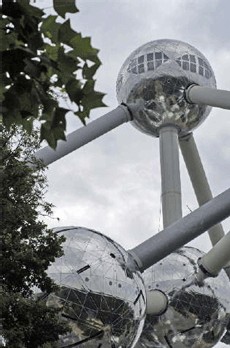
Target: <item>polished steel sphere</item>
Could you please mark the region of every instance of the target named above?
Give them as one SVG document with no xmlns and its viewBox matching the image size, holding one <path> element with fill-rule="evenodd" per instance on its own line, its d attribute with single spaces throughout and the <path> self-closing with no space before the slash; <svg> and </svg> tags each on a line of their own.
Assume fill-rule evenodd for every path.
<svg viewBox="0 0 230 348">
<path fill-rule="evenodd" d="M 177 127 L 179 131 L 179 136 L 183 136 L 191 131 L 201 123 L 206 118 L 212 108 L 204 105 L 197 105 L 188 103 L 184 96 L 185 89 L 192 84 L 196 84 L 207 87 L 216 87 L 215 77 L 212 69 L 209 63 L 202 53 L 190 45 L 186 43 L 176 40 L 163 39 L 150 42 L 145 44 L 133 52 L 126 60 L 122 66 L 117 78 L 117 98 L 119 103 L 123 103 L 138 105 L 137 111 L 133 113 L 134 120 L 132 124 L 143 132 L 155 136 L 159 136 L 159 128 L 167 124 L 173 125 Z"/>
<path fill-rule="evenodd" d="M 48 274 L 61 289 L 47 297 L 47 305 L 62 308 L 62 317 L 67 320 L 72 329 L 70 333 L 60 338 L 60 347 L 78 346 L 88 348 L 118 348 L 122 347 L 129 348 L 134 347 L 142 331 L 146 309 L 146 295 L 143 280 L 140 273 L 127 268 L 128 253 L 118 244 L 109 238 L 95 231 L 80 227 L 68 227 L 56 230 L 57 233 L 65 236 L 66 240 L 63 245 L 64 255 L 56 260 L 48 269 Z"/>
<path fill-rule="evenodd" d="M 158 289 L 164 292 L 168 297 L 169 304 L 168 308 L 164 314 L 160 316 L 155 316 L 147 314 L 145 323 L 138 347 L 149 348 L 207 348 L 215 346 L 222 336 L 228 323 L 227 319 L 230 312 L 230 287 L 229 280 L 226 274 L 222 271 L 217 278 L 207 278 L 201 286 L 194 282 L 194 275 L 198 270 L 197 261 L 199 257 L 203 256 L 203 253 L 197 249 L 188 247 L 184 247 L 173 253 L 147 270 L 143 274 L 147 293 L 154 289 Z"/>
</svg>

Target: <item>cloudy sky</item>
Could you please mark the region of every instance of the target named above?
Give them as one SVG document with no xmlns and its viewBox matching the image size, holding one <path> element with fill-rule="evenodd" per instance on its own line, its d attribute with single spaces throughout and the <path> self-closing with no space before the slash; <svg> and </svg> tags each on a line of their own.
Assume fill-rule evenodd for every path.
<svg viewBox="0 0 230 348">
<path fill-rule="evenodd" d="M 142 134 L 129 124 L 125 124 L 51 165 L 47 172 L 49 184 L 47 199 L 55 205 L 54 214 L 60 218 L 60 222 L 53 220 L 48 222 L 50 227 L 69 225 L 83 226 L 97 230 L 109 236 L 126 248 L 131 248 L 162 229 L 160 178 L 159 145 L 158 139 Z M 97 74 L 97 89 L 107 94 L 104 100 L 108 107 L 97 109 L 91 114 L 91 120 L 99 117 L 117 106 L 115 87 L 117 75 L 123 62 L 134 49 L 149 41 L 166 38 L 179 40 L 187 42 L 199 49 L 208 59 L 214 70 L 219 88 L 230 89 L 230 75 L 229 71 L 230 55 L 230 29 L 229 22 L 230 0 L 87 0 L 80 0 L 76 2 L 81 13 L 70 16 L 72 27 L 86 36 L 91 36 L 93 46 L 100 49 L 99 57 L 103 63 Z M 230 115 L 228 111 L 213 109 L 207 120 L 193 132 L 214 196 L 229 188 L 230 176 Z M 182 158 L 181 159 L 181 175 L 183 198 L 183 212 L 184 216 L 198 207 Z M 211 246 L 207 235 L 203 235 L 190 244 L 207 251 Z M 72 131 L 82 126 L 78 120 L 69 115 L 68 122 L 68 132 Z M 230 218 L 223 222 L 226 233 L 230 228 Z M 46 7 L 47 2 L 40 0 L 40 6 Z M 220 344 L 216 347 L 227 347 Z"/>
</svg>

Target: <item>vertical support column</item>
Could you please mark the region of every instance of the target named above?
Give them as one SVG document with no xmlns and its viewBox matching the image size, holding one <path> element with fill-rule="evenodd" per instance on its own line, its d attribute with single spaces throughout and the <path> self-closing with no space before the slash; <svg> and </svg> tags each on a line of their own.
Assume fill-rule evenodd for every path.
<svg viewBox="0 0 230 348">
<path fill-rule="evenodd" d="M 209 201 L 213 198 L 213 196 L 205 173 L 194 138 L 191 133 L 188 137 L 180 139 L 180 146 L 183 157 L 191 180 L 195 193 L 199 206 L 200 206 Z M 212 245 L 214 245 L 225 235 L 221 223 L 210 228 L 208 232 Z"/>
<path fill-rule="evenodd" d="M 182 217 L 181 190 L 179 159 L 178 132 L 177 128 L 173 126 L 169 125 L 161 128 L 159 133 L 160 137 L 160 151 L 161 173 L 162 202 L 163 220 L 163 224 L 164 228 L 170 225 Z"/>
</svg>

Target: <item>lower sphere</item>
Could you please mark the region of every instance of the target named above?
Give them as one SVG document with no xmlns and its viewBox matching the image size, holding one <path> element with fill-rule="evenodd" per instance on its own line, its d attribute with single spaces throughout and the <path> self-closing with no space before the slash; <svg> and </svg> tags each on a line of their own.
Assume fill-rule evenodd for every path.
<svg viewBox="0 0 230 348">
<path fill-rule="evenodd" d="M 194 280 L 194 275 L 198 270 L 197 262 L 198 258 L 203 256 L 203 253 L 197 249 L 189 247 L 185 247 L 173 253 L 147 270 L 143 274 L 143 278 L 145 282 L 147 293 L 155 289 L 163 291 L 168 297 L 169 305 L 167 310 L 162 316 L 147 315 L 143 331 L 139 343 L 138 347 L 151 348 L 209 348 L 215 346 L 222 336 L 225 331 L 230 311 L 230 291 L 229 280 L 226 274 L 222 271 L 217 278 L 209 278 L 204 281 L 203 285 L 198 285 Z"/>
<path fill-rule="evenodd" d="M 119 245 L 107 237 L 95 231 L 79 227 L 68 227 L 55 231 L 67 237 L 63 245 L 64 255 L 55 261 L 48 270 L 48 274 L 60 288 L 57 292 L 49 295 L 47 299 L 47 305 L 62 308 L 61 317 L 67 321 L 73 331 L 60 338 L 59 347 L 69 347 L 102 348 L 130 348 L 134 347 L 141 334 L 144 322 L 146 309 L 146 297 L 144 284 L 140 273 L 129 269 L 126 264 L 128 256 L 127 252 Z"/>
</svg>

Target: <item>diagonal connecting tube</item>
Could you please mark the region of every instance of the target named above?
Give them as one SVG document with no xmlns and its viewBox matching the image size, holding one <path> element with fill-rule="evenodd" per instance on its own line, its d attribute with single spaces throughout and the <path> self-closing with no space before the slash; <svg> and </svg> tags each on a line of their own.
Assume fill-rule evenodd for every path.
<svg viewBox="0 0 230 348">
<path fill-rule="evenodd" d="M 186 99 L 189 103 L 200 104 L 208 105 L 225 109 L 229 109 L 230 111 L 230 91 L 217 89 L 216 88 L 202 87 L 195 84 L 193 84 L 189 86 L 185 92 L 185 97 Z"/>
<path fill-rule="evenodd" d="M 84 145 L 99 137 L 117 127 L 124 123 L 132 120 L 132 106 L 120 105 L 117 108 L 95 120 L 71 133 L 67 136 L 66 141 L 59 141 L 55 150 L 54 150 L 48 146 L 38 151 L 35 155 L 36 159 L 42 160 L 45 165 L 48 165 L 63 157 Z"/>
<path fill-rule="evenodd" d="M 136 247 L 129 251 L 130 255 L 130 266 L 133 265 L 133 260 L 134 260 L 142 272 L 171 253 L 194 239 L 206 231 L 212 226 L 225 219 L 230 216 L 230 189 L 227 190 L 188 215 L 169 226 L 162 231 L 148 239 Z"/>
<path fill-rule="evenodd" d="M 200 281 L 201 281 L 207 277 L 215 277 L 218 275 L 222 268 L 223 268 L 227 265 L 226 264 L 230 265 L 230 232 L 228 232 L 212 249 L 199 260 L 199 263 L 200 269 L 197 276 L 199 282 Z M 226 272 L 230 277 L 230 272 L 229 275 L 226 268 Z"/>
<path fill-rule="evenodd" d="M 199 154 L 193 135 L 191 134 L 183 138 L 180 138 L 180 146 L 181 150 L 188 172 L 191 181 L 198 203 L 200 206 L 212 199 L 213 197 L 206 175 Z M 224 236 L 224 232 L 221 224 L 211 227 L 209 231 L 209 236 L 213 246 Z"/>
</svg>

